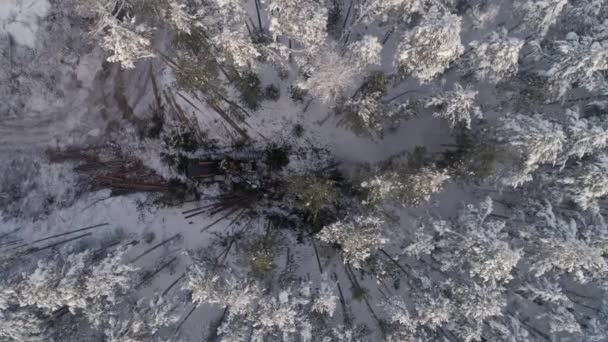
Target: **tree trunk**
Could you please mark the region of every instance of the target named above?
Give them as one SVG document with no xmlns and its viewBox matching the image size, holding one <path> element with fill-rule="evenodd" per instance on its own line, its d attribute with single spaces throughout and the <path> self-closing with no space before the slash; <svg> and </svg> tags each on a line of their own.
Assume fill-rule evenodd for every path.
<svg viewBox="0 0 608 342">
<path fill-rule="evenodd" d="M 261 17 L 260 12 L 260 7 L 259 0 L 254 0 L 256 9 L 257 16 L 259 27 L 260 34 L 261 32 L 262 34 L 264 30 L 263 29 Z"/>
</svg>

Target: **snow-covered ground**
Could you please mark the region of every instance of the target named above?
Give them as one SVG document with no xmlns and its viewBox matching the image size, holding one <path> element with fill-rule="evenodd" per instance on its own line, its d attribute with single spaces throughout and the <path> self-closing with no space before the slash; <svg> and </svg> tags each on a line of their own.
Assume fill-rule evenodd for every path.
<svg viewBox="0 0 608 342">
<path fill-rule="evenodd" d="M 0 0 L 0 275 L 0 341 L 351 341 L 602 341 L 608 338 L 608 323 L 603 307 L 607 283 L 605 200 L 608 191 L 606 75 L 608 68 L 608 21 L 600 20 L 608 11 L 606 1 L 347 1 L 223 1 Z M 282 171 L 257 172 L 260 179 L 236 181 L 259 196 L 242 208 L 215 211 L 216 198 L 229 202 L 240 195 L 221 184 L 194 183 L 179 168 L 179 158 L 216 155 L 243 143 L 262 165 L 272 146 L 288 146 L 290 162 Z M 155 192 L 117 193 L 112 177 L 151 175 L 149 183 L 181 182 L 198 193 L 172 201 Z M 247 87 L 242 79 L 252 70 L 263 88 L 272 84 L 281 95 L 247 107 Z M 203 137 L 194 151 L 174 143 L 185 132 Z M 372 91 L 371 75 L 386 75 L 385 89 Z M 51 158 L 58 151 L 91 154 L 61 161 Z M 332 215 L 317 219 L 314 200 Z M 291 94 L 296 86 L 309 91 L 300 99 Z"/>
</svg>

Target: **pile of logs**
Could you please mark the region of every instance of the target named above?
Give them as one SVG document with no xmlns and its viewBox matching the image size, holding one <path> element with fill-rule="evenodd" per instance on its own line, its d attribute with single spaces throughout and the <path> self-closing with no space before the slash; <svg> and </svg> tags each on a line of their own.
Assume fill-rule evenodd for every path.
<svg viewBox="0 0 608 342">
<path fill-rule="evenodd" d="M 49 152 L 50 160 L 56 162 L 62 162 L 71 161 L 77 163 L 75 171 L 85 176 L 93 190 L 106 189 L 111 189 L 114 195 L 137 192 L 165 192 L 169 191 L 169 187 L 166 181 L 152 170 L 144 165 L 137 159 L 126 155 L 116 148 L 109 149 L 71 149 L 64 151 L 57 151 Z"/>
</svg>

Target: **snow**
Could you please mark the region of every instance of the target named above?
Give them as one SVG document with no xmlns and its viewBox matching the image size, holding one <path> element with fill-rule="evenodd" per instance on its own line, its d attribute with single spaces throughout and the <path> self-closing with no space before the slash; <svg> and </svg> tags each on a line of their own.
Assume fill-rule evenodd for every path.
<svg viewBox="0 0 608 342">
<path fill-rule="evenodd" d="M 81 240 L 40 254 L 43 260 L 25 258 L 22 304 L 28 307 L 86 309 L 90 298 L 104 297 L 122 304 L 104 317 L 98 306 L 86 311 L 110 340 L 152 341 L 156 334 L 174 340 L 199 340 L 203 326 L 225 340 L 302 338 L 306 341 L 375 341 L 383 338 L 377 319 L 391 329 L 387 339 L 432 341 L 440 338 L 464 340 L 525 340 L 540 333 L 569 342 L 593 335 L 605 340 L 602 322 L 582 322 L 584 315 L 600 312 L 570 292 L 578 291 L 600 303 L 608 266 L 604 260 L 606 229 L 603 216 L 607 186 L 605 149 L 608 135 L 603 116 L 544 102 L 552 95 L 564 100 L 578 92 L 590 92 L 603 82 L 606 48 L 592 39 L 602 39 L 599 22 L 591 20 L 595 28 L 576 34 L 560 32 L 562 13 L 577 5 L 562 1 L 470 2 L 470 8 L 450 7 L 453 1 L 356 1 L 351 20 L 338 23 L 345 28 L 337 38 L 325 31 L 329 15 L 322 4 L 288 0 L 261 1 L 263 27 L 275 38 L 258 50 L 249 37 L 257 32 L 254 2 L 211 1 L 207 12 L 190 11 L 193 2 L 169 1 L 153 26 L 138 17 L 102 23 L 107 28 L 90 35 L 82 22 L 75 23 L 64 2 L 6 0 L 0 6 L 0 29 L 18 44 L 0 43 L 10 54 L 1 54 L 3 83 L 0 122 L 0 235 L 20 227 L 13 237 L 29 242 L 105 222 Z M 171 30 L 191 35 L 199 24 L 208 27 L 217 61 L 240 72 L 251 69 L 259 75 L 262 86 L 275 85 L 282 95 L 277 101 L 261 100 L 258 109 L 238 123 L 251 138 L 251 149 L 268 144 L 287 144 L 297 151 L 322 150 L 312 162 L 305 153 L 292 159 L 284 172 L 293 183 L 330 161 L 337 161 L 348 186 L 369 194 L 332 199 L 343 206 L 335 220 L 304 233 L 266 227 L 265 214 L 293 205 L 288 201 L 260 211 L 250 225 L 227 219 L 202 232 L 217 216 L 184 217 L 184 211 L 206 204 L 209 197 L 221 194 L 220 185 L 197 187 L 204 199 L 173 206 L 159 203 L 156 194 L 112 195 L 109 190 L 89 191 L 72 163 L 52 163 L 44 151 L 71 147 L 119 149 L 166 179 L 188 180 L 159 156 L 179 151 L 162 140 L 170 127 L 183 128 L 165 99 L 173 95 L 188 121 L 223 147 L 235 143 L 234 132 L 229 131 L 204 92 L 177 89 L 171 62 L 185 51 L 172 51 Z M 513 189 L 456 174 L 458 165 L 436 166 L 446 151 L 455 152 L 455 134 L 489 134 L 498 156 L 496 178 L 521 187 Z M 29 311 L 11 312 L 5 293 L 0 291 L 0 337 L 46 340 L 36 329 L 40 324 Z M 94 265 L 92 274 L 84 275 L 93 251 L 117 239 L 133 244 L 121 257 Z M 523 80 L 532 71 L 550 77 L 552 92 L 526 108 L 521 90 L 537 90 Z M 249 247 L 266 238 L 272 245 L 270 269 L 262 275 L 247 264 Z M 358 99 L 354 94 L 370 71 L 383 71 L 389 76 L 388 90 Z M 347 99 L 361 107 L 359 112 L 372 134 L 354 132 L 334 106 Z M 155 109 L 168 118 L 160 138 L 141 135 L 140 128 L 151 121 Z M 380 119 L 391 119 L 390 103 L 414 107 L 387 130 Z M 408 165 L 408 156 L 418 145 L 427 148 L 427 163 L 417 168 Z M 237 99 L 239 92 L 220 73 L 214 81 L 222 95 Z M 171 259 L 176 261 L 132 292 L 128 281 L 138 282 Z M 289 86 L 298 84 L 310 90 L 302 103 L 290 99 Z M 164 326 L 173 327 L 191 311 L 178 337 Z M 66 273 L 53 290 L 46 293 L 49 278 Z M 515 27 L 521 13 L 511 14 L 513 7 L 523 11 L 528 21 Z M 158 295 L 183 274 L 167 297 Z M 527 36 L 533 32 L 544 44 L 534 45 Z M 161 89 L 161 101 L 156 100 L 152 83 Z M 183 152 L 188 158 L 211 151 Z M 67 267 L 59 271 L 60 254 Z M 416 91 L 388 101 L 406 90 Z M 293 132 L 296 124 L 302 128 L 301 136 Z M 77 277 L 85 287 L 74 286 Z"/>
<path fill-rule="evenodd" d="M 0 34 L 8 34 L 18 44 L 34 48 L 36 44 L 38 27 L 38 21 L 47 14 L 51 7 L 50 3 L 46 0 L 4 0 L 0 7 Z"/>
</svg>

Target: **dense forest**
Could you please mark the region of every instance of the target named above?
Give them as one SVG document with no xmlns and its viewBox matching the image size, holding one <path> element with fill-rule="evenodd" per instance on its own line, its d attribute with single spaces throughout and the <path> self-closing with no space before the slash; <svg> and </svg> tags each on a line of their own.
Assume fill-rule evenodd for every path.
<svg viewBox="0 0 608 342">
<path fill-rule="evenodd" d="M 2 0 L 0 10 L 0 342 L 149 342 L 153 341 L 294 342 L 434 341 L 451 342 L 608 341 L 608 226 L 604 218 L 608 213 L 608 0 Z"/>
</svg>

